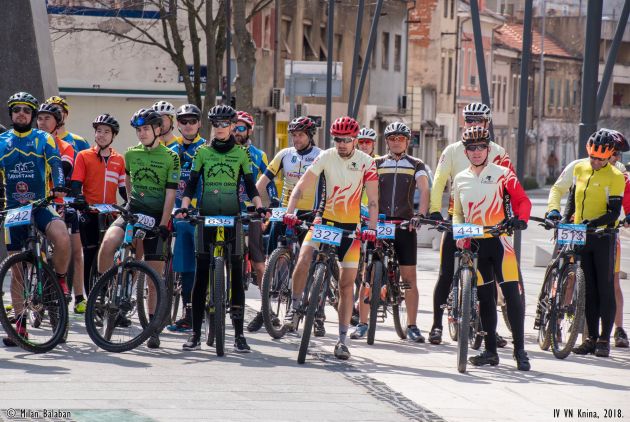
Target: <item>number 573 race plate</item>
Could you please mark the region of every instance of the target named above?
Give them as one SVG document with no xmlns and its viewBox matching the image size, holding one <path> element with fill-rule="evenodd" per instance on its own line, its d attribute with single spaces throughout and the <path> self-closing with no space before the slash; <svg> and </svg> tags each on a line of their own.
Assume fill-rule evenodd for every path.
<svg viewBox="0 0 630 422">
<path fill-rule="evenodd" d="M 562 245 L 566 244 L 573 245 L 584 245 L 586 242 L 586 225 L 580 224 L 561 224 L 558 226 L 557 239 L 557 243 Z"/>
</svg>

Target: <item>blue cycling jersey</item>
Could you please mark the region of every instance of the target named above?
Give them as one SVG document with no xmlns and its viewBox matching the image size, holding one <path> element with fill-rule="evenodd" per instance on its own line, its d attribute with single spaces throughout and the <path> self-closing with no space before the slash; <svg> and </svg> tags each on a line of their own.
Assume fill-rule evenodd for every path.
<svg viewBox="0 0 630 422">
<path fill-rule="evenodd" d="M 54 187 L 64 187 L 64 177 L 59 152 L 55 142 L 51 135 L 38 129 L 33 129 L 24 133 L 20 133 L 10 130 L 0 135 L 0 170 L 5 182 L 8 208 L 14 208 L 28 203 L 32 201 L 45 198 L 48 193 L 49 181 L 52 181 Z"/>
<path fill-rule="evenodd" d="M 206 140 L 199 135 L 188 145 L 184 144 L 182 137 L 177 137 L 175 141 L 165 144 L 168 148 L 177 153 L 180 159 L 180 164 L 181 168 L 180 179 L 176 195 L 175 207 L 177 208 L 181 207 L 182 198 L 187 184 L 190 178 L 190 174 L 192 167 L 193 158 L 198 148 L 206 143 Z M 199 184 L 196 195 L 193 199 L 200 199 L 202 184 Z"/>
<path fill-rule="evenodd" d="M 252 165 L 252 171 L 254 180 L 258 180 L 261 175 L 264 174 L 268 164 L 267 156 L 263 151 L 255 147 L 250 143 L 244 147 L 249 154 Z M 241 179 L 239 186 L 239 193 L 241 204 L 250 205 L 250 201 L 245 189 L 244 183 Z M 279 197 L 274 183 L 270 182 L 266 187 L 267 193 L 270 199 Z"/>
</svg>

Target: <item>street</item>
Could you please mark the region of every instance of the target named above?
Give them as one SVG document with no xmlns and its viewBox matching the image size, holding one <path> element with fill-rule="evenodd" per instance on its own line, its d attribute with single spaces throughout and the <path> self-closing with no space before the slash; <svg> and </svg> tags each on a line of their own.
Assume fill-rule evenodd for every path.
<svg viewBox="0 0 630 422">
<path fill-rule="evenodd" d="M 36 355 L 0 346 L 0 420 L 152 421 L 209 420 L 339 420 L 378 421 L 410 420 L 423 421 L 461 421 L 484 420 L 519 421 L 626 419 L 630 416 L 630 350 L 613 348 L 610 359 L 571 355 L 563 361 L 538 348 L 533 323 L 536 299 L 545 268 L 532 266 L 534 245 L 551 247 L 549 234 L 532 222 L 523 237 L 522 264 L 527 298 L 526 321 L 526 348 L 533 366 L 530 372 L 517 372 L 510 344 L 499 351 L 501 362 L 497 367 L 469 367 L 466 374 L 457 373 L 455 345 L 445 332 L 443 345 L 415 344 L 397 339 L 391 317 L 377 327 L 375 345 L 369 346 L 363 341 L 350 341 L 351 359 L 343 363 L 331 356 L 337 335 L 336 315 L 332 308 L 327 310 L 327 335 L 322 339 L 314 339 L 305 366 L 296 363 L 299 340 L 296 336 L 273 341 L 263 330 L 255 334 L 246 334 L 253 353 L 247 354 L 228 353 L 220 359 L 203 342 L 201 351 L 182 353 L 181 346 L 188 334 L 163 333 L 161 350 L 153 351 L 144 346 L 124 354 L 113 354 L 97 349 L 86 334 L 81 316 L 71 313 L 72 325 L 68 343 L 46 354 Z M 431 325 L 431 298 L 438 267 L 438 251 L 418 249 L 420 300 L 419 325 L 425 337 Z M 261 303 L 253 286 L 248 292 L 247 323 Z M 533 216 L 543 216 L 545 199 L 544 194 L 533 195 Z M 625 248 L 621 268 L 630 273 L 630 253 Z M 630 297 L 629 280 L 621 280 L 625 298 Z M 510 336 L 499 314 L 499 334 Z M 67 412 L 45 417 L 43 409 Z M 626 325 L 630 320 L 630 311 L 627 305 L 625 311 Z"/>
</svg>

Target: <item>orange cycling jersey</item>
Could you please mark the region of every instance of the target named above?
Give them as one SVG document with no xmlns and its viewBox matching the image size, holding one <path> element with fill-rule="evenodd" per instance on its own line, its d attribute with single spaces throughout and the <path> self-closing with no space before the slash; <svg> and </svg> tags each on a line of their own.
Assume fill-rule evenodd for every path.
<svg viewBox="0 0 630 422">
<path fill-rule="evenodd" d="M 89 149 L 81 151 L 77 156 L 74 171 L 71 180 L 83 183 L 83 193 L 86 199 L 89 204 L 97 204 L 102 203 L 109 204 L 113 204 L 117 202 L 117 188 L 125 186 L 125 166 L 124 157 L 118 153 L 113 149 L 111 149 L 111 154 L 106 161 L 98 155 L 97 147 L 93 147 Z"/>
</svg>

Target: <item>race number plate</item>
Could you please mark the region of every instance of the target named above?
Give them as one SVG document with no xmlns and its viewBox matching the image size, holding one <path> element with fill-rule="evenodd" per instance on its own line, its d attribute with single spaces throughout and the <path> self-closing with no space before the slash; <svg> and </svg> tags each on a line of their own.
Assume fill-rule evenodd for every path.
<svg viewBox="0 0 630 422">
<path fill-rule="evenodd" d="M 284 215 L 286 214 L 287 208 L 273 208 L 271 213 L 271 217 L 269 221 L 275 222 L 279 222 L 282 221 Z"/>
<path fill-rule="evenodd" d="M 66 204 L 71 203 L 75 201 L 75 198 L 74 197 L 70 197 L 66 196 L 67 197 L 63 197 L 63 202 Z"/>
<path fill-rule="evenodd" d="M 377 226 L 377 238 L 380 239 L 394 239 L 395 237 L 395 231 L 396 227 L 395 224 L 389 223 L 378 223 Z"/>
<path fill-rule="evenodd" d="M 558 227 L 557 239 L 557 243 L 561 245 L 584 245 L 586 242 L 586 225 L 580 224 L 560 224 Z"/>
<path fill-rule="evenodd" d="M 335 246 L 339 246 L 341 242 L 343 235 L 343 229 L 337 228 L 332 226 L 322 225 L 314 225 L 313 228 L 312 240 L 322 243 L 330 244 Z"/>
<path fill-rule="evenodd" d="M 109 204 L 95 204 L 94 203 L 93 208 L 97 209 L 99 213 L 109 213 L 118 211 L 111 205 Z"/>
<path fill-rule="evenodd" d="M 465 223 L 467 224 L 453 224 L 453 236 L 455 240 L 467 238 L 474 238 L 483 237 L 484 233 L 483 230 L 483 226 L 479 225 L 471 224 Z"/>
<path fill-rule="evenodd" d="M 13 227 L 22 225 L 26 225 L 30 223 L 32 210 L 32 205 L 30 204 L 25 206 L 9 210 L 6 215 L 5 223 L 5 227 Z"/>
<path fill-rule="evenodd" d="M 135 224 L 148 228 L 153 228 L 155 225 L 155 218 L 142 214 L 135 214 L 138 219 L 137 223 Z"/>
<path fill-rule="evenodd" d="M 207 227 L 233 227 L 235 221 L 234 217 L 228 216 L 213 216 L 209 217 L 205 217 L 204 224 Z"/>
</svg>

